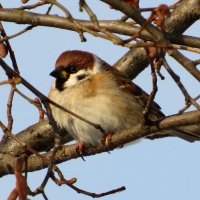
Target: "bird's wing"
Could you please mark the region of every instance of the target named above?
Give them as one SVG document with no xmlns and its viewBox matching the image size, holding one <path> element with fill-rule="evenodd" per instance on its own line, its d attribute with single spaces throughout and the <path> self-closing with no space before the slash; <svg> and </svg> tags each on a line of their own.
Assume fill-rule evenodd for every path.
<svg viewBox="0 0 200 200">
<path fill-rule="evenodd" d="M 145 91 L 122 74 L 121 74 L 117 69 L 113 68 L 111 69 L 113 74 L 116 78 L 116 81 L 120 88 L 120 89 L 125 90 L 125 91 L 130 93 L 135 96 L 139 103 L 144 109 L 148 101 L 149 96 Z M 150 106 L 150 112 L 154 114 L 157 118 L 164 117 L 165 115 L 161 112 L 161 108 L 157 103 L 153 101 Z"/>
</svg>

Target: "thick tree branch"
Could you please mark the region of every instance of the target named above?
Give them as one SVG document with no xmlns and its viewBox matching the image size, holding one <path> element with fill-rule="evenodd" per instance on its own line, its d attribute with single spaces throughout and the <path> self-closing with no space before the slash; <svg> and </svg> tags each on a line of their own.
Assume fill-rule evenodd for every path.
<svg viewBox="0 0 200 200">
<path fill-rule="evenodd" d="M 165 24 L 165 29 L 166 31 L 174 34 L 175 33 L 181 33 L 183 32 L 192 25 L 195 21 L 199 19 L 199 13 L 200 15 L 199 8 L 199 0 L 182 0 L 180 4 L 178 5 L 176 9 L 168 19 Z M 136 76 L 148 66 L 148 62 L 146 54 L 144 48 L 139 48 L 141 49 L 135 49 L 128 51 L 126 55 L 121 58 L 115 65 L 120 71 L 122 71 L 125 75 L 131 79 L 135 78 Z M 128 67 L 131 66 L 131 69 Z M 178 9 L 179 7 L 180 5 L 180 9 Z M 131 57 L 133 57 L 132 61 Z"/>
<path fill-rule="evenodd" d="M 158 42 L 163 42 L 163 44 L 166 40 L 162 32 L 158 28 L 154 26 L 150 23 L 146 23 L 146 20 L 136 9 L 132 8 L 129 4 L 122 2 L 124 1 L 116 0 L 100 0 L 102 1 L 113 7 L 115 9 L 120 11 L 126 15 L 130 18 L 134 20 L 143 27 L 145 24 L 145 28 L 153 37 L 153 41 Z"/>
<path fill-rule="evenodd" d="M 186 30 L 187 30 L 190 25 L 191 25 L 200 18 L 200 4 L 199 0 L 183 0 L 176 8 L 170 18 L 167 19 L 165 23 L 165 28 L 167 32 L 172 33 L 182 33 Z"/>
<path fill-rule="evenodd" d="M 10 22 L 14 22 L 20 24 L 27 24 L 35 26 L 44 26 L 64 29 L 73 31 L 77 32 L 77 27 L 70 20 L 63 17 L 53 16 L 41 14 L 38 14 L 24 11 L 5 9 L 4 10 L 0 10 L 0 20 Z M 126 23 L 120 22 L 116 20 L 100 20 L 99 22 L 98 20 L 99 26 L 100 28 L 104 29 L 113 33 L 121 34 L 122 35 L 131 36 L 135 34 L 139 31 L 139 28 Z M 200 39 L 196 37 L 192 37 L 190 36 L 173 34 L 165 33 L 164 35 L 171 43 L 189 46 L 192 47 L 200 48 Z M 75 20 L 80 23 L 85 27 L 94 31 L 98 30 L 94 23 L 88 20 Z M 152 40 L 153 38 L 145 29 L 141 34 L 141 38 L 147 40 Z M 23 16 L 22 14 L 23 11 Z"/>
<path fill-rule="evenodd" d="M 119 134 L 113 135 L 111 144 L 113 149 L 121 146 L 132 141 L 151 135 L 161 130 L 169 129 L 182 126 L 187 126 L 196 124 L 200 124 L 200 112 L 198 111 L 191 112 L 185 113 L 181 115 L 173 116 L 166 118 L 160 121 L 157 126 L 144 127 L 140 125 L 134 127 L 128 130 L 124 130 Z M 13 167 L 15 166 L 16 156 L 19 156 L 25 149 L 19 150 L 21 146 L 16 147 L 16 141 L 9 141 L 5 144 L 1 144 L 0 147 L 1 148 L 0 155 L 1 162 L 0 165 L 0 177 L 13 172 Z M 79 157 L 75 149 L 75 145 L 68 145 L 63 147 L 56 153 L 55 163 L 60 163 L 72 159 Z M 33 171 L 45 168 L 49 165 L 37 156 L 33 156 L 29 158 L 29 171 Z M 104 145 L 101 145 L 97 147 L 91 147 L 87 148 L 87 152 L 85 156 L 93 155 L 99 153 L 106 152 L 108 148 Z M 19 135 L 26 135 L 30 137 L 30 131 L 34 131 L 34 134 L 37 134 L 37 128 L 31 127 L 21 133 L 17 136 L 22 139 L 23 137 Z M 49 126 L 45 121 L 41 123 L 46 124 L 44 130 L 50 130 Z M 46 156 L 50 159 L 51 151 L 42 155 Z M 46 145 L 52 145 L 46 139 Z M 53 138 L 50 135 L 49 140 L 53 142 Z M 199 127 L 197 132 L 200 136 Z M 27 143 L 31 145 L 31 142 L 28 143 L 29 139 L 28 138 Z M 8 145 L 5 149 L 5 145 Z M 32 148 L 36 148 L 33 145 Z M 10 142 L 10 147 L 8 147 Z M 66 139 L 66 141 L 70 138 Z M 14 151 L 18 151 L 17 153 Z M 173 129 L 172 132 L 173 135 Z M 37 126 L 39 125 L 34 125 Z"/>
<path fill-rule="evenodd" d="M 199 47 L 199 39 L 197 38 L 175 36 L 174 33 L 180 33 L 193 24 L 197 19 L 199 14 L 198 10 L 199 4 L 199 0 L 184 0 L 177 6 L 182 8 L 177 11 L 178 8 L 173 12 L 171 16 L 167 21 L 165 27 L 173 35 L 165 34 L 163 35 L 174 44 L 175 39 L 178 44 L 184 45 L 188 45 L 194 47 Z M 36 14 L 22 11 L 10 10 L 0 10 L 0 20 L 14 22 L 21 24 L 28 24 L 46 26 L 54 27 L 76 31 L 77 29 L 75 25 L 69 20 L 65 18 L 54 16 Z M 139 73 L 145 69 L 148 64 L 148 61 L 146 57 L 146 54 L 143 48 L 139 48 L 137 49 L 131 50 L 114 65 L 127 76 L 131 79 L 135 78 Z M 100 27 L 112 32 L 122 34 L 129 35 L 133 35 L 138 32 L 138 28 L 131 26 L 127 24 L 114 21 L 100 21 L 99 23 Z M 88 21 L 80 21 L 85 27 L 92 30 L 96 30 L 94 24 Z M 152 36 L 148 32 L 144 30 L 142 33 L 142 38 L 152 40 Z M 183 30 L 182 27 L 186 27 Z M 186 16 L 187 13 L 187 17 L 181 17 Z"/>
</svg>

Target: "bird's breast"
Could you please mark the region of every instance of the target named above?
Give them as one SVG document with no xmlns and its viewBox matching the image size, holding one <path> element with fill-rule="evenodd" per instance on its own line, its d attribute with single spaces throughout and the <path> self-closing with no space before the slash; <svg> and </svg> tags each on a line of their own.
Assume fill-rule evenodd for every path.
<svg viewBox="0 0 200 200">
<path fill-rule="evenodd" d="M 100 76 L 86 81 L 71 88 L 67 88 L 61 92 L 55 89 L 54 91 L 50 92 L 49 96 L 52 100 L 93 123 L 98 124 L 107 132 L 120 132 L 121 130 L 129 128 L 135 124 L 142 123 L 143 117 L 142 112 L 142 108 L 138 104 L 133 96 L 125 92 L 119 88 L 115 82 L 110 79 L 106 79 Z M 82 141 L 87 144 L 97 145 L 97 144 L 101 143 L 104 134 L 99 130 L 90 125 L 83 121 L 59 109 L 52 106 L 53 115 L 55 119 L 61 127 L 65 128 L 76 140 Z"/>
</svg>

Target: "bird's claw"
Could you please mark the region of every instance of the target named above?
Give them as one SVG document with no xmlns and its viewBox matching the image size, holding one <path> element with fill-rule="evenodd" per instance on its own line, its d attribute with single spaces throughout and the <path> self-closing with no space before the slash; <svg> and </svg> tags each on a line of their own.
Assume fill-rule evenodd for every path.
<svg viewBox="0 0 200 200">
<path fill-rule="evenodd" d="M 84 162 L 85 160 L 83 156 L 85 152 L 85 144 L 83 142 L 80 142 L 76 143 L 76 150 L 77 154 L 81 157 Z"/>
<path fill-rule="evenodd" d="M 106 147 L 108 153 L 111 153 L 109 151 L 111 148 L 111 142 L 113 133 L 110 132 L 106 134 L 104 139 L 103 142 L 103 143 Z"/>
</svg>

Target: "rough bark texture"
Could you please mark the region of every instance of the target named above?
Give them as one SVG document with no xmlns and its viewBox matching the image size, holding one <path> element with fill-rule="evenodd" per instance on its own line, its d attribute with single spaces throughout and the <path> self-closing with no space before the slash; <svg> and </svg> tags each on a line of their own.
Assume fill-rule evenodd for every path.
<svg viewBox="0 0 200 200">
<path fill-rule="evenodd" d="M 189 112 L 182 115 L 172 116 L 163 120 L 156 126 L 147 127 L 143 127 L 140 125 L 134 127 L 128 130 L 125 130 L 121 133 L 117 135 L 113 135 L 112 140 L 112 149 L 119 147 L 127 143 L 137 139 L 152 135 L 158 131 L 171 128 L 180 127 L 186 131 L 192 132 L 200 136 L 200 129 L 198 125 L 194 125 L 200 123 L 200 112 L 196 111 L 197 112 Z M 40 152 L 43 151 L 47 151 L 53 147 L 54 143 L 53 131 L 47 120 L 44 120 L 38 124 L 31 126 L 17 135 L 18 138 L 27 144 L 27 146 L 31 147 Z M 18 156 L 26 152 L 26 148 L 20 146 L 17 142 L 11 139 L 4 143 L 0 143 L 0 158 L 1 162 L 0 165 L 0 177 L 8 174 L 13 173 L 13 169 L 16 163 L 17 156 Z M 60 163 L 72 159 L 79 157 L 75 149 L 75 145 L 68 145 L 62 147 L 58 152 L 55 159 L 55 163 Z M 29 159 L 29 171 L 33 171 L 37 170 L 42 169 L 48 166 L 48 163 L 36 156 L 31 156 Z M 106 152 L 108 148 L 104 146 L 106 145 L 101 145 L 95 148 L 93 147 L 88 148 L 85 156 L 93 155 L 99 153 Z M 62 138 L 62 145 L 72 140 L 72 138 L 64 131 L 60 131 Z M 51 156 L 51 151 L 43 154 L 48 158 Z M 153 138 L 157 138 L 154 135 Z"/>
</svg>

